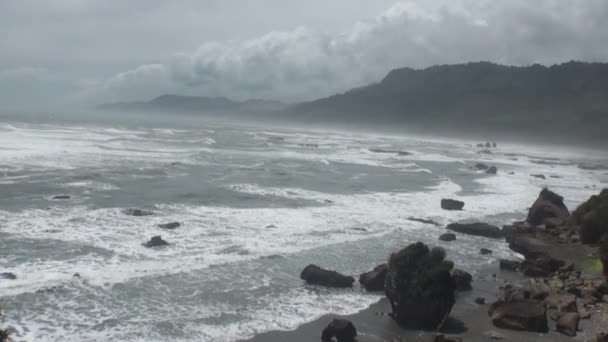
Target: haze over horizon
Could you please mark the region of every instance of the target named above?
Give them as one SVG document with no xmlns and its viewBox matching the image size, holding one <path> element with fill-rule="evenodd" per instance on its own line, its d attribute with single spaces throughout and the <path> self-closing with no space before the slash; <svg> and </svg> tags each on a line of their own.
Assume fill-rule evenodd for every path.
<svg viewBox="0 0 608 342">
<path fill-rule="evenodd" d="M 608 15 L 608 3 L 600 0 L 563 2 L 555 0 L 538 1 L 531 4 L 522 0 L 500 2 L 484 0 L 435 1 L 334 1 L 329 4 L 316 0 L 298 4 L 287 4 L 273 0 L 240 3 L 235 1 L 209 2 L 181 1 L 168 3 L 159 1 L 134 1 L 118 4 L 92 0 L 59 0 L 41 3 L 27 0 L 3 2 L 0 6 L 0 29 L 7 34 L 0 42 L 0 99 L 4 108 L 37 110 L 108 102 L 143 100 L 167 93 L 186 95 L 220 96 L 238 100 L 256 98 L 294 102 L 320 98 L 378 81 L 392 69 L 400 67 L 420 68 L 435 65 L 485 60 L 508 65 L 550 64 L 576 60 L 595 62 L 608 62 L 608 51 L 602 45 L 608 38 L 608 27 L 604 20 Z"/>
</svg>

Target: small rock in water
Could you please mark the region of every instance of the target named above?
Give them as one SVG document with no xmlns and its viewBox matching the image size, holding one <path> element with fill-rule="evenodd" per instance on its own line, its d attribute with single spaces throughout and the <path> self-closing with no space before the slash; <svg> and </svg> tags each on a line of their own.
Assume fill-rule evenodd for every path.
<svg viewBox="0 0 608 342">
<path fill-rule="evenodd" d="M 497 168 L 494 166 L 490 167 L 490 168 L 486 170 L 486 174 L 495 174 L 493 175 L 497 174 Z"/>
<path fill-rule="evenodd" d="M 153 212 L 145 210 L 139 209 L 127 209 L 123 210 L 123 213 L 130 216 L 138 216 L 138 217 L 142 216 L 146 216 L 153 215 Z"/>
<path fill-rule="evenodd" d="M 475 303 L 479 305 L 484 305 L 486 302 L 485 298 L 481 297 L 479 297 L 475 299 Z"/>
<path fill-rule="evenodd" d="M 440 226 L 440 224 L 432 220 L 426 219 L 417 218 L 413 217 L 409 217 L 408 220 L 411 221 L 427 224 L 435 225 L 436 226 Z"/>
<path fill-rule="evenodd" d="M 337 272 L 323 269 L 318 266 L 310 264 L 301 273 L 300 278 L 310 284 L 319 285 L 328 287 L 343 288 L 351 287 L 355 280 L 353 277 L 343 275 Z"/>
<path fill-rule="evenodd" d="M 170 244 L 164 240 L 163 240 L 161 236 L 154 236 L 147 242 L 146 242 L 144 246 L 148 248 L 166 246 Z"/>
<path fill-rule="evenodd" d="M 455 241 L 456 239 L 456 235 L 452 233 L 446 233 L 442 235 L 439 238 L 440 241 L 448 242 Z"/>
<path fill-rule="evenodd" d="M 359 280 L 360 284 L 368 291 L 372 292 L 375 291 L 384 291 L 384 287 L 386 275 L 388 271 L 388 266 L 385 264 L 383 264 L 378 266 L 371 271 L 360 275 Z"/>
<path fill-rule="evenodd" d="M 0 273 L 0 279 L 14 280 L 18 278 L 17 277 L 15 274 L 8 272 L 3 272 L 5 273 Z"/>
<path fill-rule="evenodd" d="M 543 179 L 547 179 L 546 178 L 544 175 L 540 174 L 532 174 L 531 176 L 535 178 Z"/>
<path fill-rule="evenodd" d="M 477 223 L 454 223 L 447 225 L 446 229 L 457 232 L 470 235 L 487 237 L 490 238 L 499 238 L 504 236 L 499 227 L 494 226 L 486 223 Z"/>
<path fill-rule="evenodd" d="M 461 210 L 464 208 L 465 204 L 464 202 L 456 200 L 450 199 L 442 199 L 441 202 L 441 208 L 445 210 Z"/>
<path fill-rule="evenodd" d="M 179 222 L 170 222 L 172 223 L 160 224 L 158 226 L 159 228 L 166 229 L 175 229 L 181 226 Z"/>
<path fill-rule="evenodd" d="M 322 342 L 331 342 L 335 338 L 339 342 L 354 342 L 357 335 L 357 331 L 353 323 L 347 320 L 338 319 L 334 319 L 322 332 Z"/>
<path fill-rule="evenodd" d="M 278 228 L 274 225 L 269 225 L 264 228 L 271 229 Z"/>
<path fill-rule="evenodd" d="M 488 170 L 489 168 L 489 166 L 482 163 L 477 163 L 474 167 L 475 169 L 480 170 Z"/>
<path fill-rule="evenodd" d="M 57 200 L 64 200 L 69 199 L 72 197 L 68 195 L 55 195 L 57 196 L 53 196 L 52 199 Z"/>
<path fill-rule="evenodd" d="M 485 248 L 481 248 L 480 253 L 482 255 L 488 255 L 493 253 L 492 250 L 490 250 Z"/>
</svg>

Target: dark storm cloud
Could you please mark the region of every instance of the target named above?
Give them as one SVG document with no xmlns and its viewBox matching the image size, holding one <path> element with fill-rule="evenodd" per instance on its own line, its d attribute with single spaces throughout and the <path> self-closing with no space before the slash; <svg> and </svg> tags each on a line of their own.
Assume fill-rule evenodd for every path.
<svg viewBox="0 0 608 342">
<path fill-rule="evenodd" d="M 485 60 L 509 64 L 556 63 L 574 59 L 597 61 L 608 61 L 608 50 L 604 44 L 608 39 L 608 2 L 604 0 L 582 0 L 496 1 L 490 0 L 410 1 L 388 5 L 389 1 L 379 4 L 388 8 L 378 17 L 364 13 L 380 7 L 369 7 L 369 1 L 314 2 L 314 8 L 301 2 L 276 12 L 261 4 L 280 6 L 281 2 L 271 0 L 210 2 L 172 2 L 150 1 L 115 2 L 54 0 L 59 13 L 66 8 L 84 17 L 97 13 L 96 27 L 85 25 L 91 36 L 103 40 L 112 37 L 105 52 L 83 57 L 77 45 L 44 46 L 51 51 L 66 49 L 66 56 L 54 51 L 49 58 L 88 62 L 77 72 L 64 67 L 69 76 L 60 80 L 71 80 L 80 90 L 69 97 L 95 102 L 142 99 L 165 93 L 176 93 L 243 98 L 266 98 L 293 101 L 323 96 L 379 80 L 390 69 L 403 66 L 422 67 L 437 64 Z M 107 78 L 88 69 L 109 70 L 111 66 L 124 70 Z M 48 9 L 36 11 L 34 17 L 43 21 L 50 16 Z M 129 33 L 127 28 L 138 28 L 151 36 Z M 134 39 L 121 44 L 121 32 Z M 73 44 L 81 42 L 82 36 L 72 33 Z M 201 17 L 210 18 L 204 25 L 197 22 Z M 24 50 L 37 49 L 24 43 Z M 133 16 L 132 10 L 136 4 L 138 16 Z M 347 26 L 344 17 L 353 23 Z M 28 36 L 20 34 L 26 43 Z M 0 57 L 9 62 L 10 57 Z M 172 25 L 162 24 L 170 20 Z M 200 42 L 204 43 L 191 51 Z"/>
</svg>

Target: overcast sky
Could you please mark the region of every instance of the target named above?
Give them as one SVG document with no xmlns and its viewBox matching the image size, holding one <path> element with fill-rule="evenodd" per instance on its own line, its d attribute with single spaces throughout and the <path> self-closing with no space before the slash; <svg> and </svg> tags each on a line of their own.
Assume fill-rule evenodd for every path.
<svg viewBox="0 0 608 342">
<path fill-rule="evenodd" d="M 4 108 L 51 108 L 57 106 L 148 99 L 164 93 L 224 96 L 237 99 L 256 98 L 297 101 L 317 98 L 380 80 L 391 69 L 404 66 L 423 67 L 438 64 L 486 60 L 507 64 L 524 65 L 535 63 L 550 64 L 571 60 L 608 61 L 608 0 L 422 0 L 400 1 L 376 0 L 171 0 L 137 0 L 121 1 L 97 0 L 0 0 L 0 105 Z"/>
</svg>

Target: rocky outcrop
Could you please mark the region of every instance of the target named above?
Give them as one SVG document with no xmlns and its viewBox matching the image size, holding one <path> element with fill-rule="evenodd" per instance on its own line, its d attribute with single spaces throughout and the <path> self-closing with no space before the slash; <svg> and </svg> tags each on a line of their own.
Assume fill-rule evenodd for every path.
<svg viewBox="0 0 608 342">
<path fill-rule="evenodd" d="M 161 236 L 153 236 L 149 241 L 144 244 L 145 247 L 149 248 L 166 246 L 170 244 L 167 241 L 163 240 Z"/>
<path fill-rule="evenodd" d="M 584 243 L 599 243 L 604 237 L 608 237 L 608 189 L 604 189 L 599 195 L 595 195 L 581 205 L 573 212 L 572 219 L 572 224 L 579 227 L 581 241 Z"/>
<path fill-rule="evenodd" d="M 500 328 L 525 331 L 538 332 L 544 333 L 548 331 L 546 308 L 544 304 L 540 301 L 531 300 L 511 301 L 507 302 L 502 300 L 490 305 L 489 314 L 494 325 Z"/>
<path fill-rule="evenodd" d="M 177 228 L 180 227 L 180 223 L 178 222 L 170 222 L 172 223 L 160 224 L 158 226 L 159 228 L 164 229 L 172 230 Z"/>
<path fill-rule="evenodd" d="M 566 313 L 560 317 L 556 325 L 557 331 L 565 335 L 570 336 L 575 336 L 578 329 L 578 325 L 579 323 L 580 317 L 578 313 Z"/>
<path fill-rule="evenodd" d="M 502 231 L 497 227 L 489 224 L 483 223 L 452 223 L 447 226 L 446 229 L 457 232 L 470 235 L 480 236 L 492 238 L 499 238 L 503 237 Z"/>
<path fill-rule="evenodd" d="M 147 216 L 155 214 L 151 211 L 139 209 L 126 209 L 122 211 L 125 215 L 134 216 Z"/>
<path fill-rule="evenodd" d="M 353 277 L 343 275 L 335 271 L 326 270 L 316 265 L 311 264 L 306 267 L 301 273 L 300 278 L 310 284 L 338 288 L 346 288 L 351 287 L 355 280 Z"/>
<path fill-rule="evenodd" d="M 439 238 L 440 241 L 448 242 L 455 241 L 456 239 L 456 235 L 452 233 L 444 233 L 446 234 L 442 234 Z"/>
<path fill-rule="evenodd" d="M 441 202 L 441 208 L 445 210 L 454 210 L 458 211 L 463 209 L 465 205 L 465 203 L 461 201 L 450 199 L 442 199 Z"/>
<path fill-rule="evenodd" d="M 364 273 L 360 275 L 359 280 L 360 284 L 368 291 L 372 292 L 379 291 L 384 291 L 385 280 L 388 271 L 388 267 L 385 263 L 374 268 L 372 271 Z"/>
<path fill-rule="evenodd" d="M 545 188 L 540 193 L 537 199 L 529 210 L 528 216 L 526 221 L 532 225 L 536 226 L 544 224 L 546 219 L 559 219 L 565 222 L 570 218 L 570 212 L 564 204 L 563 201 L 563 197 Z"/>
<path fill-rule="evenodd" d="M 471 274 L 465 271 L 458 269 L 454 269 L 452 273 L 452 276 L 454 280 L 456 290 L 461 292 L 468 291 L 472 290 L 472 285 L 471 285 L 473 278 Z"/>
<path fill-rule="evenodd" d="M 334 338 L 338 342 L 354 342 L 357 335 L 357 331 L 353 323 L 347 320 L 338 319 L 334 319 L 322 332 L 322 342 L 331 342 Z"/>
<path fill-rule="evenodd" d="M 450 272 L 453 266 L 452 262 L 445 260 L 445 251 L 438 248 L 431 249 L 423 243 L 419 242 L 408 246 L 397 253 L 392 254 L 389 260 L 385 288 L 386 295 L 390 302 L 392 309 L 392 316 L 398 324 L 406 328 L 421 329 L 435 329 L 448 315 L 455 301 L 455 283 Z"/>
</svg>

